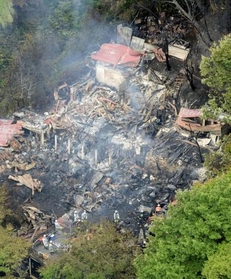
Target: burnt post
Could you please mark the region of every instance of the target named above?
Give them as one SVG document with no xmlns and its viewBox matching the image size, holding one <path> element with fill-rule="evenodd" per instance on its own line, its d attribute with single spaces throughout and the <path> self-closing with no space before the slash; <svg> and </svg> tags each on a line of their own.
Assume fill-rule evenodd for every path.
<svg viewBox="0 0 231 279">
<path fill-rule="evenodd" d="M 42 130 L 40 135 L 41 137 L 40 136 L 41 140 L 41 145 L 43 148 L 44 144 L 44 140 L 45 142 L 44 137 L 44 131 Z"/>
<path fill-rule="evenodd" d="M 68 139 L 67 146 L 67 151 L 69 155 L 71 152 L 71 144 L 70 139 Z"/>
<path fill-rule="evenodd" d="M 84 151 L 84 144 L 82 144 L 81 149 L 81 159 L 83 160 L 85 156 Z"/>
<path fill-rule="evenodd" d="M 189 81 L 191 89 L 194 91 L 195 91 L 196 87 L 194 84 L 193 78 L 194 68 L 192 65 L 192 61 L 190 66 L 187 65 L 189 64 L 185 64 L 184 69 L 185 67 L 186 76 L 188 81 Z"/>
<path fill-rule="evenodd" d="M 165 37 L 164 41 L 163 50 L 164 54 L 165 52 L 166 60 L 166 67 L 169 72 L 171 70 L 171 66 L 169 62 L 169 49 L 168 44 L 169 46 L 168 42 L 167 37 Z"/>
<path fill-rule="evenodd" d="M 197 139 L 199 135 L 199 133 L 195 136 L 191 135 L 191 141 L 194 141 L 196 144 L 198 148 L 198 151 L 201 163 L 204 163 L 204 160 L 202 155 L 200 146 L 197 140 Z"/>
<path fill-rule="evenodd" d="M 111 151 L 109 151 L 108 156 L 109 157 L 108 160 L 108 165 L 111 166 L 112 164 L 112 155 L 113 155 Z"/>
<path fill-rule="evenodd" d="M 54 146 L 55 150 L 57 150 L 58 142 L 58 138 L 56 133 L 55 136 L 55 148 Z"/>
<path fill-rule="evenodd" d="M 99 149 L 95 148 L 94 157 L 95 165 L 96 169 L 98 165 L 98 150 Z"/>
</svg>

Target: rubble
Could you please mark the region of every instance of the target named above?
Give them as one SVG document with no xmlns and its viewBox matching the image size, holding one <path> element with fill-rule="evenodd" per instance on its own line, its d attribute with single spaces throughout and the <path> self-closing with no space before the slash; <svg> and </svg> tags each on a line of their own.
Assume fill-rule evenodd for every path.
<svg viewBox="0 0 231 279">
<path fill-rule="evenodd" d="M 19 170 L 23 170 L 27 171 L 35 167 L 36 163 L 34 162 L 29 163 L 21 162 L 17 162 L 16 160 L 11 162 L 6 161 L 6 164 L 7 168 L 15 168 L 15 172 L 17 172 Z"/>
<path fill-rule="evenodd" d="M 27 201 L 33 213 L 27 208 L 28 221 L 33 220 L 34 230 L 40 230 L 36 227 L 37 219 L 42 214 L 33 208 L 38 208 L 42 212 L 49 212 L 48 216 L 54 215 L 59 225 L 71 229 L 74 219 L 74 212 L 80 217 L 85 210 L 88 217 L 87 222 L 96 222 L 104 218 L 112 220 L 114 211 L 118 209 L 121 223 L 133 230 L 138 235 L 140 231 L 139 219 L 140 213 L 144 211 L 147 220 L 151 217 L 157 205 L 166 211 L 167 205 L 174 202 L 176 190 L 189 189 L 193 182 L 200 179 L 200 172 L 194 171 L 202 168 L 201 153 L 206 152 L 207 148 L 198 149 L 198 145 L 193 143 L 188 136 L 180 134 L 175 124 L 178 113 L 179 107 L 177 102 L 182 85 L 187 82 L 183 70 L 183 65 L 177 60 L 178 67 L 170 72 L 165 70 L 163 63 L 158 61 L 154 56 L 150 55 L 151 63 L 145 65 L 144 53 L 153 54 L 160 43 L 153 45 L 157 27 L 151 22 L 149 26 L 148 33 L 153 40 L 150 45 L 147 41 L 133 40 L 133 45 L 145 47 L 145 52 L 133 57 L 139 63 L 137 67 L 132 69 L 118 59 L 114 63 L 107 55 L 107 62 L 101 60 L 102 56 L 97 56 L 97 63 L 91 63 L 88 74 L 71 85 L 64 82 L 55 88 L 54 97 L 56 102 L 51 110 L 43 114 L 23 110 L 13 114 L 25 131 L 24 140 L 20 140 L 21 150 L 12 153 L 0 153 L 0 160 L 3 174 L 7 173 L 8 178 L 26 186 L 31 191 L 29 195 L 27 190 L 9 182 L 13 189 L 12 195 L 21 205 Z M 171 19 L 168 29 L 172 30 L 177 23 L 178 29 L 178 34 L 184 33 L 183 20 Z M 130 52 L 128 45 L 131 41 L 127 39 L 127 35 L 131 36 L 130 28 L 120 28 L 122 42 L 127 42 L 125 50 Z M 178 47 L 179 41 L 175 37 L 176 33 L 169 31 L 170 36 L 174 38 L 174 43 L 170 46 Z M 111 44 L 104 47 L 108 50 L 112 51 Z M 9 161 L 5 165 L 4 157 Z M 96 54 L 92 54 L 92 58 L 96 58 Z M 141 33 L 142 22 L 139 29 Z M 180 50 L 185 50 L 181 45 Z"/>
<path fill-rule="evenodd" d="M 157 22 L 157 20 L 155 17 L 151 16 L 144 18 L 137 18 L 134 22 L 133 27 L 128 27 L 121 24 L 117 26 L 117 42 L 121 43 L 125 45 L 130 46 L 135 50 L 140 52 L 146 54 L 146 59 L 153 59 L 155 56 L 158 61 L 162 62 L 166 62 L 166 43 L 167 41 L 168 54 L 173 57 L 178 59 L 181 61 L 186 61 L 188 56 L 190 52 L 190 43 L 184 40 L 186 36 L 191 30 L 191 26 L 184 18 L 180 17 L 171 17 L 167 18 L 166 15 Z"/>
<path fill-rule="evenodd" d="M 14 181 L 18 181 L 17 185 L 22 186 L 20 185 L 24 185 L 29 188 L 30 188 L 32 192 L 32 196 L 34 196 L 36 189 L 39 192 L 41 192 L 43 187 L 42 188 L 41 182 L 37 179 L 33 179 L 30 174 L 25 174 L 21 176 L 11 175 L 10 174 L 8 178 L 14 180 Z"/>
<path fill-rule="evenodd" d="M 216 141 L 218 141 L 220 137 L 226 134 L 230 130 L 230 126 L 217 120 L 209 119 L 204 119 L 203 117 L 203 113 L 201 109 L 189 109 L 182 107 L 180 111 L 176 120 L 176 125 L 179 127 L 189 131 L 193 133 L 198 132 L 208 132 L 213 136 L 217 137 Z"/>
<path fill-rule="evenodd" d="M 30 146 L 29 152 L 24 152 L 24 161 L 18 162 L 12 159 L 7 165 L 9 171 L 17 169 L 28 173 L 23 175 L 9 175 L 9 179 L 15 180 L 31 189 L 33 198 L 31 206 L 43 208 L 49 212 L 53 212 L 61 218 L 62 214 L 69 212 L 69 220 L 73 219 L 72 213 L 76 209 L 80 217 L 83 210 L 87 211 L 89 215 L 89 222 L 103 217 L 113 219 L 113 213 L 116 208 L 120 208 L 120 218 L 125 225 L 137 230 L 137 216 L 135 212 L 139 212 L 141 206 L 151 214 L 157 203 L 162 204 L 173 199 L 177 189 L 189 188 L 191 184 L 190 177 L 192 170 L 201 164 L 198 153 L 197 146 L 188 144 L 175 129 L 175 112 L 168 102 L 170 92 L 164 84 L 157 83 L 149 74 L 140 73 L 130 78 L 123 100 L 115 89 L 106 86 L 98 85 L 93 86 L 81 99 L 69 102 L 64 111 L 55 113 L 51 111 L 48 115 L 42 117 L 43 123 L 49 120 L 50 129 L 49 136 L 44 136 L 44 142 L 43 147 L 33 140 L 33 134 L 27 137 L 27 142 Z M 62 123 L 62 129 L 57 129 L 57 123 Z M 27 150 L 27 145 L 22 142 L 22 147 Z M 41 195 L 34 195 L 38 189 Z M 38 180 L 32 178 L 35 173 Z M 25 163 L 26 159 L 32 163 Z M 24 199 L 29 198 L 24 195 Z"/>
<path fill-rule="evenodd" d="M 40 137 L 40 144 L 43 145 L 44 143 L 44 138 L 45 134 L 48 134 L 49 136 L 49 132 L 50 126 L 45 123 L 44 123 L 43 119 L 44 117 L 32 111 L 24 110 L 20 112 L 15 112 L 14 115 L 16 117 L 17 121 L 17 123 L 21 125 L 23 129 L 34 133 L 37 134 L 35 135 Z"/>
<path fill-rule="evenodd" d="M 13 145 L 13 140 L 15 136 L 19 136 L 19 135 L 23 134 L 22 127 L 23 126 L 19 123 L 13 123 L 13 120 L 10 120 L 0 119 L 0 135 L 1 133 L 0 142 L 0 146 L 6 147 L 9 146 L 10 142 L 10 140 Z"/>
</svg>

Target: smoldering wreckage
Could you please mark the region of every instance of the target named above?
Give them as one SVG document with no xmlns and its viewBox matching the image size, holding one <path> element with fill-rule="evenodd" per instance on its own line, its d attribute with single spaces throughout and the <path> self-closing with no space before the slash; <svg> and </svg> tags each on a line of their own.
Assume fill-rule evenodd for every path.
<svg viewBox="0 0 231 279">
<path fill-rule="evenodd" d="M 62 84 L 54 91 L 55 105 L 51 111 L 40 114 L 25 109 L 14 113 L 12 119 L 0 120 L 1 138 L 0 167 L 2 184 L 8 179 L 9 189 L 17 210 L 23 212 L 25 219 L 17 233 L 33 241 L 46 232 L 56 223 L 61 229 L 70 229 L 74 221 L 74 214 L 80 216 L 83 212 L 87 213 L 89 222 L 96 222 L 106 218 L 112 220 L 116 209 L 119 214 L 119 225 L 133 230 L 138 239 L 138 243 L 143 243 L 152 214 L 156 211 L 166 214 L 169 203 L 174 203 L 176 190 L 189 188 L 196 181 L 202 181 L 206 178 L 202 163 L 202 154 L 215 147 L 216 139 L 222 135 L 224 126 L 218 122 L 201 121 L 201 109 L 192 110 L 179 103 L 179 94 L 182 87 L 189 84 L 184 69 L 184 63 L 190 53 L 189 44 L 182 39 L 187 30 L 182 21 L 173 18 L 165 21 L 162 25 L 169 42 L 167 53 L 160 46 L 160 39 L 154 22 L 150 16 L 146 21 L 137 19 L 137 28 L 139 37 L 133 36 L 133 29 L 119 25 L 117 29 L 117 43 L 102 44 L 100 50 L 91 54 L 91 60 L 87 66 L 89 73 L 72 85 Z M 166 53 L 174 65 L 170 71 L 166 70 Z"/>
</svg>

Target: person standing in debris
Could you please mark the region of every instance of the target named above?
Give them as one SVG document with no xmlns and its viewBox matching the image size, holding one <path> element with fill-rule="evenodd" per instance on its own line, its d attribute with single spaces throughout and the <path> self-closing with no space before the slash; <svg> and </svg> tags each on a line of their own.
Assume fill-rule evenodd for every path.
<svg viewBox="0 0 231 279">
<path fill-rule="evenodd" d="M 114 218 L 114 222 L 117 223 L 120 221 L 120 218 L 119 214 L 117 210 L 115 210 L 113 217 Z"/>
<path fill-rule="evenodd" d="M 142 227 L 139 232 L 138 240 L 139 244 L 142 248 L 144 248 L 144 244 L 146 243 L 145 237 L 144 230 Z"/>
<path fill-rule="evenodd" d="M 61 229 L 63 228 L 59 225 L 58 220 L 55 220 L 55 231 L 57 231 Z"/>
<path fill-rule="evenodd" d="M 54 240 L 55 236 L 56 235 L 52 234 L 49 236 L 49 242 Z"/>
<path fill-rule="evenodd" d="M 53 241 L 50 241 L 48 247 L 48 249 L 51 255 L 52 254 L 55 252 L 55 249 Z"/>
<path fill-rule="evenodd" d="M 155 214 L 159 216 L 160 215 L 162 214 L 162 209 L 160 205 L 161 204 L 157 204 L 156 208 L 155 209 Z"/>
<path fill-rule="evenodd" d="M 49 245 L 48 240 L 48 236 L 44 234 L 42 240 L 43 244 L 46 249 L 48 249 L 48 243 Z"/>
<path fill-rule="evenodd" d="M 139 224 L 140 228 L 143 228 L 144 225 L 146 220 L 145 221 L 144 211 L 142 210 L 139 215 L 138 217 L 139 219 Z"/>
<path fill-rule="evenodd" d="M 87 210 L 84 210 L 81 216 L 81 220 L 84 221 L 86 221 L 88 219 L 88 215 L 86 211 Z"/>
<path fill-rule="evenodd" d="M 78 212 L 78 211 L 75 210 L 74 213 L 74 217 L 73 215 L 74 221 L 74 223 L 77 223 L 80 219 Z"/>
</svg>

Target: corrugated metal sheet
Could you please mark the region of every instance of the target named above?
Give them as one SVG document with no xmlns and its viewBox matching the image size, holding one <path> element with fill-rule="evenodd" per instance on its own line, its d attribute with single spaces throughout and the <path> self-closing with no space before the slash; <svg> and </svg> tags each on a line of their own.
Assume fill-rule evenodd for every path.
<svg viewBox="0 0 231 279">
<path fill-rule="evenodd" d="M 18 123 L 14 124 L 12 124 L 12 120 L 10 120 L 0 119 L 0 146 L 4 146 L 4 147 L 8 145 L 8 141 L 13 139 L 16 135 L 19 135 L 23 133 L 22 129 L 22 125 Z"/>
<path fill-rule="evenodd" d="M 179 117 L 188 118 L 193 118 L 200 117 L 202 116 L 202 112 L 201 109 L 195 109 L 181 108 L 179 113 Z"/>
<path fill-rule="evenodd" d="M 91 57 L 95 60 L 105 62 L 114 65 L 127 65 L 132 67 L 136 67 L 137 66 L 139 62 L 141 57 L 141 53 L 135 51 L 129 47 L 121 44 L 103 44 L 100 49 L 99 51 L 92 53 Z"/>
</svg>

